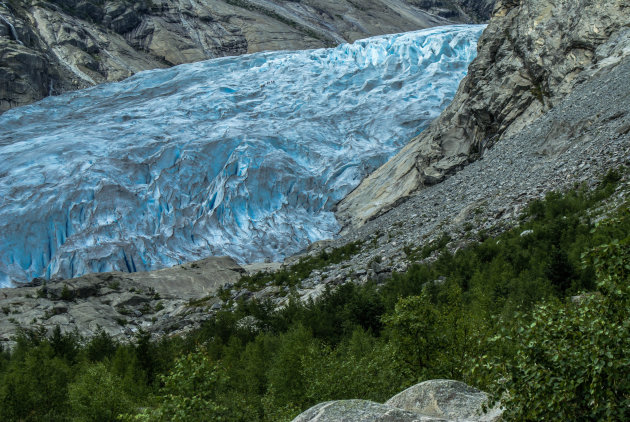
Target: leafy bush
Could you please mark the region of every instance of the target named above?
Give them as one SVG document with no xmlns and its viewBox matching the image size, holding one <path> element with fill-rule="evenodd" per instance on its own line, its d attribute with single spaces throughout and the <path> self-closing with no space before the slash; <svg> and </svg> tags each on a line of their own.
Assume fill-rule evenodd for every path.
<svg viewBox="0 0 630 422">
<path fill-rule="evenodd" d="M 630 297 L 630 236 L 621 241 L 613 241 L 593 249 L 584 257 L 594 265 L 597 278 L 597 292 L 576 297 L 573 302 L 561 303 L 557 300 L 538 305 L 531 314 L 520 314 L 512 324 L 488 341 L 491 350 L 496 343 L 505 342 L 512 344 L 513 351 L 486 357 L 484 363 L 491 371 L 485 376 L 493 380 L 490 384 L 496 400 L 501 400 L 506 409 L 504 419 L 517 421 L 566 420 L 620 421 L 630 419 Z M 607 223 L 621 224 L 621 219 L 616 219 Z M 624 219 L 630 219 L 630 213 L 626 213 Z"/>
<path fill-rule="evenodd" d="M 106 365 L 100 362 L 93 365 L 86 365 L 82 367 L 77 377 L 68 387 L 68 399 L 71 410 L 72 420 L 78 422 L 105 422 L 115 420 L 118 415 L 132 410 L 132 402 L 128 396 L 120 393 L 124 390 L 123 381 L 117 375 L 108 370 Z"/>
<path fill-rule="evenodd" d="M 154 408 L 144 410 L 135 416 L 127 415 L 122 420 L 188 422 L 214 420 L 231 420 L 224 417 L 228 409 L 217 402 L 217 397 L 226 381 L 224 374 L 216 363 L 211 361 L 204 349 L 200 349 L 176 360 L 170 373 L 161 377 L 162 386 L 158 400 L 158 405 Z"/>
</svg>

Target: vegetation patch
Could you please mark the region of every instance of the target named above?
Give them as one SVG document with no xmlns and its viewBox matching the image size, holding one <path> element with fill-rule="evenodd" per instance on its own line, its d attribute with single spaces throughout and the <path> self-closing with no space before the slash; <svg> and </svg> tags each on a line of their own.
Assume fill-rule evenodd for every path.
<svg viewBox="0 0 630 422">
<path fill-rule="evenodd" d="M 307 408 L 321 401 L 354 398 L 383 401 L 405 388 L 426 379 L 445 378 L 461 380 L 490 392 L 506 406 L 505 420 L 628 420 L 630 416 L 630 319 L 627 310 L 630 305 L 630 202 L 625 202 L 612 215 L 600 216 L 603 202 L 615 192 L 621 174 L 611 172 L 593 192 L 581 187 L 564 194 L 554 193 L 531 204 L 521 225 L 497 237 L 489 237 L 451 253 L 445 247 L 434 262 L 415 265 L 381 285 L 369 282 L 364 285 L 347 284 L 326 291 L 318 300 L 305 303 L 293 298 L 284 309 L 275 310 L 271 302 L 241 301 L 235 311 L 223 311 L 185 338 L 178 337 L 153 340 L 142 331 L 134 344 L 119 344 L 103 332 L 84 342 L 76 334 L 57 331 L 50 338 L 37 331 L 22 331 L 12 352 L 0 352 L 0 420 L 112 420 L 115 416 L 127 421 L 288 421 Z M 249 284 L 291 283 L 361 250 L 359 244 L 308 258 L 281 273 L 254 275 Z"/>
<path fill-rule="evenodd" d="M 323 269 L 328 266 L 334 264 L 338 264 L 346 260 L 362 251 L 363 242 L 357 241 L 329 250 L 325 249 L 315 256 L 311 256 L 300 259 L 298 263 L 275 272 L 262 272 L 249 276 L 243 276 L 237 284 L 237 287 L 247 287 L 259 289 L 267 285 L 288 286 L 294 286 L 311 275 L 313 271 Z"/>
</svg>

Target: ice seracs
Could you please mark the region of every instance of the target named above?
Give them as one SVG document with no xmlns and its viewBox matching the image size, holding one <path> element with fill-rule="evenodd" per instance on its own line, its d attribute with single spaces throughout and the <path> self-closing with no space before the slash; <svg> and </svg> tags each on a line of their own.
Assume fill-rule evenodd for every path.
<svg viewBox="0 0 630 422">
<path fill-rule="evenodd" d="M 334 236 L 339 228 L 331 209 L 371 171 L 381 164 L 423 128 L 449 103 L 476 52 L 476 42 L 484 27 L 461 25 L 372 38 L 330 49 L 265 53 L 219 59 L 140 73 L 120 83 L 107 84 L 46 99 L 34 105 L 13 109 L 0 117 L 0 286 L 37 277 L 69 277 L 109 270 L 136 271 L 153 269 L 213 255 L 230 255 L 242 262 L 281 258 L 317 240 Z"/>
</svg>

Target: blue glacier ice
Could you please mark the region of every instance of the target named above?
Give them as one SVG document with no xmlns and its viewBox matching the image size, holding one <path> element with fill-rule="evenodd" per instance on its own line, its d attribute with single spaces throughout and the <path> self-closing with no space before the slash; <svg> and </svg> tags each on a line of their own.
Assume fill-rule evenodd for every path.
<svg viewBox="0 0 630 422">
<path fill-rule="evenodd" d="M 339 229 L 331 208 L 368 174 L 394 154 L 443 110 L 452 98 L 476 51 L 476 44 L 484 26 L 459 25 L 367 39 L 329 49 L 288 52 L 272 52 L 217 59 L 160 70 L 142 72 L 126 80 L 48 98 L 36 104 L 11 110 L 0 117 L 0 286 L 41 277 L 74 277 L 88 272 L 149 270 L 215 255 L 231 255 L 241 262 L 277 260 L 317 240 L 333 237 Z"/>
</svg>

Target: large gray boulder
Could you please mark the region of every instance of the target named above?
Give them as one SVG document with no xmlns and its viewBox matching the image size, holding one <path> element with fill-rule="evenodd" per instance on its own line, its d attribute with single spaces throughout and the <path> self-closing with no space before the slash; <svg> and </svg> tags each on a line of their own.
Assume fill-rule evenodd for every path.
<svg viewBox="0 0 630 422">
<path fill-rule="evenodd" d="M 449 422 L 444 419 L 432 417 L 409 412 L 386 405 L 364 400 L 341 400 L 321 403 L 307 410 L 294 419 L 293 422 Z"/>
<path fill-rule="evenodd" d="M 444 418 L 455 421 L 467 421 L 494 422 L 500 420 L 502 411 L 497 407 L 489 409 L 485 414 L 482 409 L 488 399 L 487 394 L 462 382 L 451 380 L 429 380 L 413 386 L 396 395 L 384 404 L 412 412 L 431 416 Z"/>
<path fill-rule="evenodd" d="M 485 393 L 458 381 L 446 380 L 431 380 L 417 384 L 394 396 L 384 404 L 363 400 L 350 400 L 332 401 L 321 403 L 307 410 L 294 419 L 293 422 L 437 422 L 500 422 L 502 410 L 497 406 L 484 413 L 483 408 L 488 399 Z"/>
</svg>

